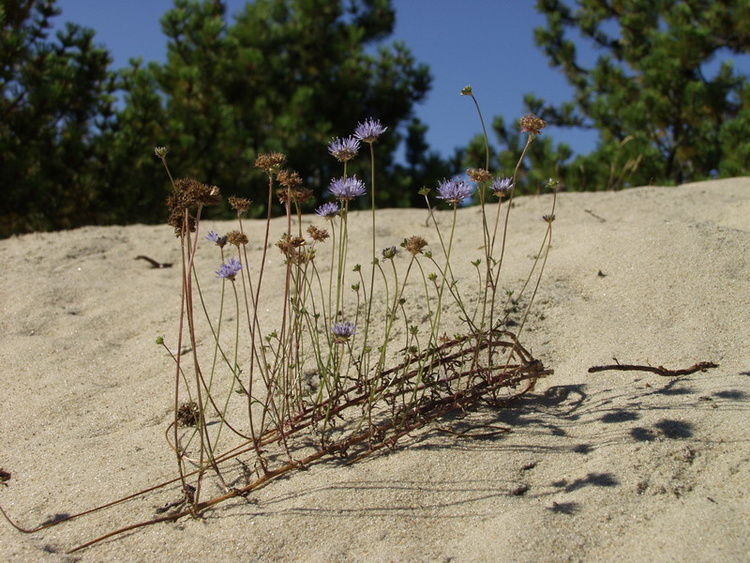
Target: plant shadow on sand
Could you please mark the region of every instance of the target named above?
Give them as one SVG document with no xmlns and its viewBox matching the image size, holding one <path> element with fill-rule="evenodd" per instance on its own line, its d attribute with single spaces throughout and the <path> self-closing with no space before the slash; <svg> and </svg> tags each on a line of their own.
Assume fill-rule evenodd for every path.
<svg viewBox="0 0 750 563">
<path fill-rule="evenodd" d="M 628 384 L 589 391 L 587 384 L 552 386 L 542 393 L 525 395 L 499 410 L 484 406 L 466 411 L 454 411 L 432 427 L 417 432 L 404 441 L 402 449 L 363 459 L 357 466 L 349 466 L 346 459 L 327 459 L 310 470 L 330 474 L 331 484 L 309 486 L 303 472 L 282 486 L 283 493 L 272 489 L 251 501 L 252 509 L 239 505 L 212 512 L 218 518 L 273 517 L 354 518 L 471 519 L 496 515 L 496 505 L 532 501 L 550 513 L 573 516 L 597 500 L 584 492 L 589 489 L 620 494 L 669 493 L 678 497 L 691 487 L 690 467 L 699 453 L 712 447 L 713 441 L 700 435 L 700 417 L 716 408 L 748 408 L 740 403 L 746 399 L 746 392 L 733 390 L 705 394 L 693 386 L 694 382 L 684 377 L 659 384 L 649 377 L 637 377 L 635 388 Z M 583 470 L 581 458 L 596 457 L 610 448 L 623 448 L 635 452 L 645 446 L 662 450 L 670 461 L 669 474 L 647 480 L 654 465 L 645 465 L 629 475 L 621 464 L 609 470 Z M 408 465 L 419 456 L 419 465 L 441 464 L 443 456 L 453 459 L 457 451 L 465 464 L 482 468 L 490 458 L 497 469 L 490 475 L 472 472 L 459 479 L 406 478 L 400 473 L 387 478 L 389 456 L 403 457 L 396 466 Z M 542 470 L 550 456 L 570 458 L 571 475 L 551 475 Z M 348 471 L 377 473 L 381 478 L 349 478 Z M 555 445 L 550 445 L 549 437 L 554 437 Z M 668 491 L 660 480 L 670 485 Z M 678 405 L 672 398 L 681 397 Z"/>
</svg>

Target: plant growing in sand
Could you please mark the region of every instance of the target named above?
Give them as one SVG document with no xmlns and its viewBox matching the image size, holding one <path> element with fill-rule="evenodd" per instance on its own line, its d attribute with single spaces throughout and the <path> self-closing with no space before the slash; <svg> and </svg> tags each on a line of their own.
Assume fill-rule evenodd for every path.
<svg viewBox="0 0 750 563">
<path fill-rule="evenodd" d="M 370 118 L 357 126 L 352 136 L 333 140 L 327 149 L 342 165 L 342 175 L 329 181 L 328 200 L 317 207 L 315 220 L 305 230 L 300 204 L 313 196 L 298 174 L 285 168 L 286 158 L 280 153 L 260 154 L 254 165 L 268 179 L 267 214 L 260 261 L 251 259 L 243 217 L 251 202 L 232 196 L 228 202 L 237 215 L 237 228 L 225 233 L 203 232 L 201 216 L 204 208 L 220 201 L 219 188 L 190 179 L 173 179 L 164 147 L 155 150 L 172 183 L 169 224 L 173 227 L 181 248 L 181 300 L 176 338 L 156 340 L 174 358 L 174 418 L 165 435 L 177 462 L 177 478 L 165 484 L 180 483 L 179 500 L 164 507 L 162 516 L 123 528 L 78 547 L 84 547 L 117 533 L 153 523 L 199 515 L 208 508 L 233 497 L 244 496 L 278 476 L 332 455 L 343 456 L 349 464 L 385 447 L 394 448 L 401 438 L 457 409 L 469 409 L 482 401 L 497 406 L 532 389 L 536 379 L 549 373 L 518 341 L 538 287 L 550 249 L 555 200 L 554 190 L 539 253 L 516 299 L 530 289 L 529 302 L 515 333 L 504 329 L 513 292 L 499 290 L 518 164 L 508 177 L 492 175 L 488 161 L 462 178 L 445 179 L 435 190 L 422 189 L 429 216 L 430 235 L 404 233 L 402 240 L 379 241 L 377 232 L 375 153 L 378 139 L 388 131 L 379 121 Z M 469 235 L 483 241 L 483 256 L 473 261 L 477 280 L 463 280 L 454 272 L 458 208 L 469 198 L 477 198 L 482 218 L 478 232 Z M 369 183 L 346 172 L 348 164 L 366 144 L 371 165 Z M 283 256 L 283 281 L 268 288 L 267 253 L 278 252 Z M 545 124 L 540 118 L 528 114 L 519 121 L 529 147 Z M 285 208 L 283 233 L 272 233 L 271 207 L 275 196 Z M 351 241 L 351 221 L 369 222 L 369 241 Z M 370 196 L 370 213 L 350 212 L 351 201 Z M 208 271 L 198 265 L 198 253 L 214 253 L 216 268 Z M 223 492 L 205 499 L 204 484 L 211 474 Z M 368 248 L 367 263 L 352 263 L 353 248 Z M 436 210 L 436 200 L 449 205 L 447 226 Z M 259 313 L 270 303 L 279 310 L 271 321 Z M 482 116 L 470 86 L 461 92 L 471 98 Z"/>
</svg>

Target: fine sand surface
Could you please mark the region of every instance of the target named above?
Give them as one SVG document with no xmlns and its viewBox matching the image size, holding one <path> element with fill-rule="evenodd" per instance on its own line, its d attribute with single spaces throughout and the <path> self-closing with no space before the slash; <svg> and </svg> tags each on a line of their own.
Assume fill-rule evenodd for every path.
<svg viewBox="0 0 750 563">
<path fill-rule="evenodd" d="M 482 407 L 457 424 L 495 424 L 511 431 L 475 439 L 422 430 L 393 452 L 375 455 L 349 467 L 330 460 L 276 481 L 245 499 L 233 499 L 206 513 L 204 519 L 156 525 L 128 533 L 70 556 L 64 551 L 110 530 L 154 516 L 154 509 L 177 496 L 173 488 L 30 535 L 20 534 L 0 518 L 0 561 L 748 561 L 750 549 L 750 177 L 670 187 L 645 187 L 613 193 L 561 193 L 558 197 L 552 247 L 535 307 L 519 340 L 556 373 L 539 382 L 534 392 L 503 411 Z M 28 235 L 0 241 L 0 365 L 0 466 L 13 476 L 0 490 L 0 504 L 19 525 L 27 527 L 102 504 L 176 476 L 174 456 L 163 438 L 171 417 L 174 365 L 154 338 L 176 339 L 180 268 L 152 269 L 136 255 L 147 255 L 161 262 L 179 262 L 178 242 L 169 226 L 135 226 Z M 542 241 L 551 195 L 517 198 L 511 217 L 504 285 L 519 287 Z M 378 213 L 377 233 L 379 249 L 420 233 L 436 248 L 425 210 L 385 210 Z M 478 208 L 459 210 L 454 265 L 456 275 L 468 285 L 476 278 L 469 261 L 481 256 Z M 699 362 L 716 362 L 719 368 L 680 377 L 633 371 L 587 372 L 590 366 L 614 363 L 613 357 L 623 363 L 682 369 Z M 283 268 L 280 253 L 273 247 L 268 253 L 268 288 L 278 288 Z M 219 286 L 212 273 L 219 265 L 214 249 L 199 255 L 205 286 Z M 351 214 L 352 240 L 368 240 L 370 214 Z M 260 261 L 263 222 L 250 222 L 251 263 Z M 279 299 L 273 294 L 264 303 L 260 317 L 267 328 L 278 318 Z M 283 220 L 273 221 L 272 240 L 284 232 Z M 356 247 L 353 260 L 365 260 L 367 249 Z M 230 222 L 202 225 L 225 232 Z M 217 486 L 209 480 L 205 495 L 218 494 Z M 447 229 L 451 212 L 443 212 L 439 220 Z"/>
</svg>

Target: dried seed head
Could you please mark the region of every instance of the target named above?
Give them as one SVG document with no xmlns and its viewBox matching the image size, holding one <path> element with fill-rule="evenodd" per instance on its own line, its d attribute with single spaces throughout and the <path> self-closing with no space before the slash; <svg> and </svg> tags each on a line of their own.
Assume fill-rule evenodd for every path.
<svg viewBox="0 0 750 563">
<path fill-rule="evenodd" d="M 280 240 L 276 242 L 276 246 L 287 256 L 296 249 L 306 244 L 304 238 L 297 236 L 293 236 L 288 233 L 285 233 Z"/>
<path fill-rule="evenodd" d="M 182 178 L 175 181 L 176 192 L 182 195 L 180 201 L 184 209 L 202 206 L 208 206 L 217 204 L 220 200 L 220 192 L 218 187 L 205 184 L 197 181 L 191 178 Z"/>
<path fill-rule="evenodd" d="M 196 226 L 195 218 L 186 211 L 171 211 L 167 223 L 174 228 L 175 236 L 178 237 L 182 237 L 185 232 L 195 232 Z"/>
<path fill-rule="evenodd" d="M 467 171 L 467 175 L 471 178 L 470 179 L 478 183 L 490 181 L 492 178 L 490 172 L 484 169 L 476 169 L 472 168 Z"/>
<path fill-rule="evenodd" d="M 288 263 L 295 264 L 303 264 L 312 261 L 315 255 L 315 250 L 311 248 L 301 248 L 307 243 L 304 239 L 298 236 L 292 236 L 286 232 L 279 241 L 275 244 L 285 256 Z"/>
<path fill-rule="evenodd" d="M 190 401 L 182 404 L 178 409 L 176 419 L 177 417 L 178 426 L 185 427 L 192 427 L 197 426 L 200 418 L 200 410 L 198 404 L 194 401 Z"/>
<path fill-rule="evenodd" d="M 248 199 L 235 196 L 229 196 L 228 200 L 230 207 L 239 213 L 242 213 L 248 210 L 252 202 Z"/>
<path fill-rule="evenodd" d="M 155 146 L 154 151 L 155 156 L 163 160 L 165 159 L 168 153 L 168 149 L 165 147 L 156 147 Z"/>
<path fill-rule="evenodd" d="M 276 193 L 280 203 L 285 204 L 288 202 L 293 203 L 299 203 L 307 201 L 313 198 L 313 193 L 311 189 L 303 187 L 299 187 L 295 188 L 286 188 L 278 189 Z"/>
<path fill-rule="evenodd" d="M 235 230 L 227 233 L 226 238 L 227 242 L 238 247 L 248 244 L 248 237 L 243 233 L 239 231 Z"/>
<path fill-rule="evenodd" d="M 298 187 L 302 185 L 302 179 L 297 172 L 293 171 L 285 170 L 280 170 L 277 175 L 277 180 L 281 186 L 292 189 Z"/>
<path fill-rule="evenodd" d="M 519 124 L 521 128 L 522 133 L 526 132 L 530 133 L 534 135 L 541 135 L 541 129 L 545 128 L 547 124 L 544 120 L 539 117 L 531 113 L 526 115 L 519 119 Z"/>
<path fill-rule="evenodd" d="M 307 232 L 314 241 L 318 242 L 322 242 L 329 238 L 329 234 L 326 229 L 321 229 L 314 225 L 310 225 L 307 230 Z"/>
<path fill-rule="evenodd" d="M 255 161 L 255 167 L 263 170 L 269 173 L 283 166 L 286 162 L 286 157 L 284 154 L 277 152 L 259 154 Z"/>
<path fill-rule="evenodd" d="M 403 241 L 400 245 L 413 255 L 415 256 L 418 254 L 422 253 L 422 249 L 428 244 L 425 239 L 419 236 L 411 236 Z"/>
<path fill-rule="evenodd" d="M 175 191 L 170 193 L 167 199 L 167 205 L 169 212 L 168 224 L 174 228 L 176 237 L 182 236 L 184 232 L 195 232 L 195 219 L 189 212 L 190 204 L 185 193 L 181 191 Z"/>
</svg>

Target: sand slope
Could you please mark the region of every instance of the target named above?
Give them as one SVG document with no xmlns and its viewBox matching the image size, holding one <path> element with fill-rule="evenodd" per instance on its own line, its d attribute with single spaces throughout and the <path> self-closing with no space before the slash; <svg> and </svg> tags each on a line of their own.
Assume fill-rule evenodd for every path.
<svg viewBox="0 0 750 563">
<path fill-rule="evenodd" d="M 536 393 L 503 412 L 483 408 L 454 425 L 491 424 L 510 427 L 511 432 L 472 441 L 433 431 L 417 435 L 397 451 L 346 467 L 326 462 L 271 484 L 247 499 L 227 502 L 201 520 L 153 526 L 68 557 L 64 549 L 152 513 L 174 493 L 161 493 L 32 535 L 22 535 L 0 520 L 0 560 L 15 561 L 274 561 L 604 561 L 746 561 L 750 552 L 750 238 L 750 177 L 666 188 L 640 188 L 614 193 L 563 193 L 559 196 L 550 257 L 536 307 L 520 340 L 556 373 L 538 384 Z M 0 241 L 1 361 L 4 375 L 0 397 L 0 466 L 13 474 L 8 487 L 0 487 L 0 503 L 21 525 L 32 526 L 60 514 L 78 512 L 174 476 L 174 460 L 162 437 L 171 417 L 172 364 L 153 339 L 174 336 L 179 302 L 179 270 L 152 270 L 134 256 L 144 254 L 164 262 L 178 262 L 178 245 L 169 227 L 129 226 L 31 235 Z M 510 288 L 522 280 L 540 244 L 551 196 L 517 198 L 508 243 L 507 283 Z M 430 240 L 423 210 L 384 210 L 378 215 L 378 242 L 384 247 L 421 232 Z M 720 364 L 718 369 L 677 378 L 639 372 L 587 373 L 588 366 L 612 363 L 613 356 L 623 363 L 683 368 L 704 360 Z M 456 271 L 470 278 L 469 260 L 480 256 L 476 208 L 459 211 Z M 249 225 L 254 260 L 260 260 L 261 222 Z M 367 232 L 369 216 L 352 215 L 352 238 Z M 279 304 L 270 297 L 263 313 L 270 324 Z M 219 263 L 207 255 L 199 263 L 210 276 Z M 269 252 L 269 271 L 280 271 L 281 257 Z M 353 248 L 354 257 L 367 257 L 366 249 Z M 204 225 L 226 231 L 229 223 Z M 278 236 L 284 223 L 273 222 Z"/>
</svg>

